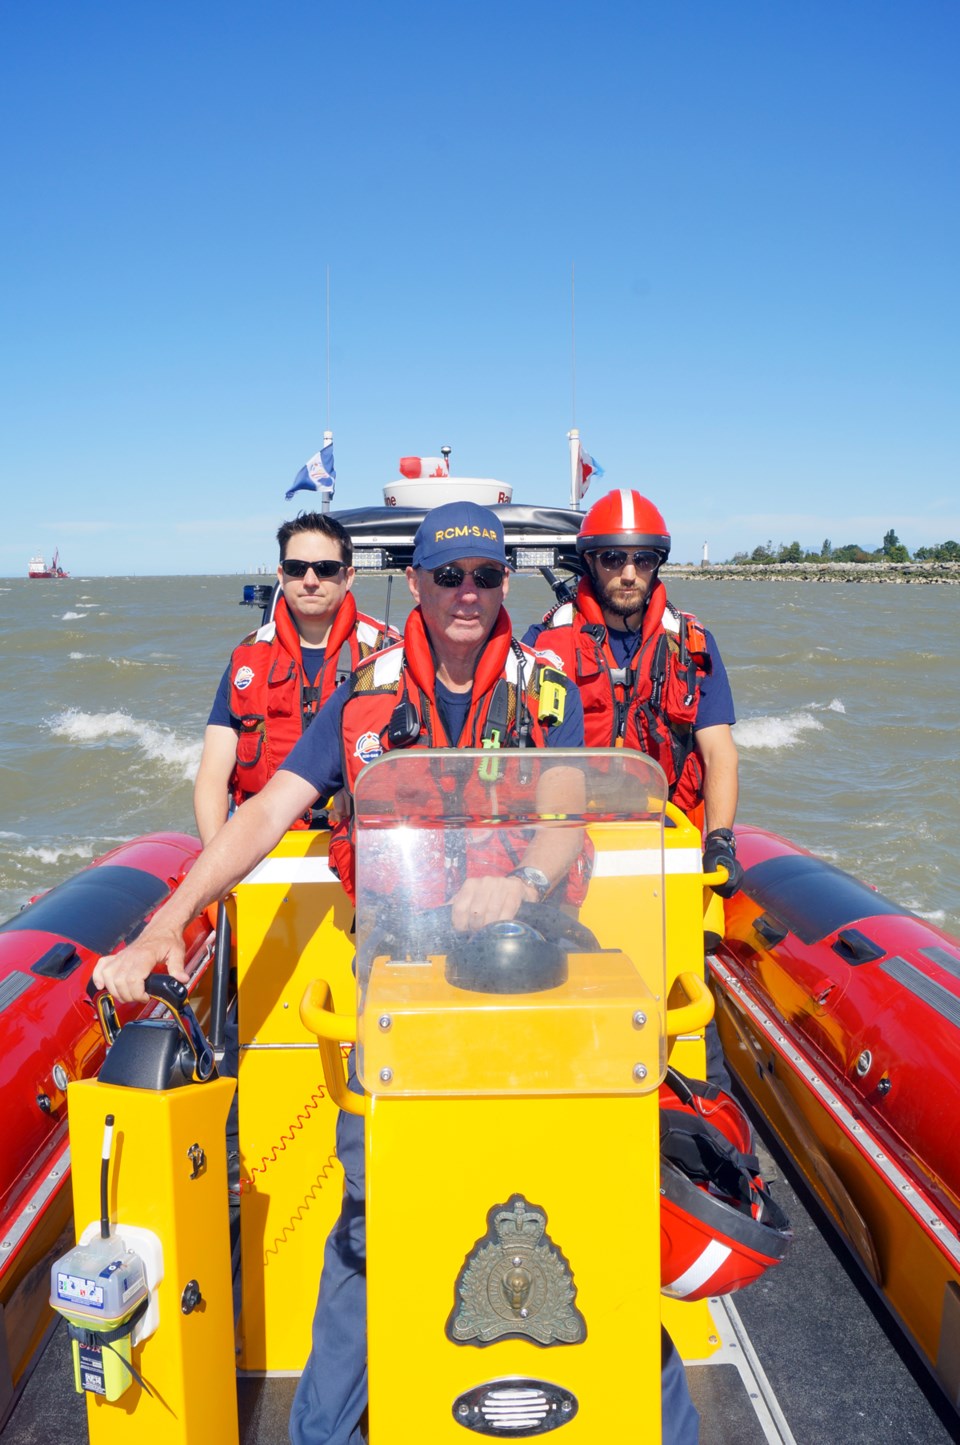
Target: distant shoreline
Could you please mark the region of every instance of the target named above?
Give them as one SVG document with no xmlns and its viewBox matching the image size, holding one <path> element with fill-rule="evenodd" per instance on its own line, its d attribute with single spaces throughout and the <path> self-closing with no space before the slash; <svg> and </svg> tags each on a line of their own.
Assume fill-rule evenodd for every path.
<svg viewBox="0 0 960 1445">
<path fill-rule="evenodd" d="M 708 582 L 738 581 L 749 582 L 811 582 L 840 584 L 855 583 L 903 585 L 960 585 L 960 562 L 925 562 L 893 563 L 877 562 L 873 563 L 780 563 L 753 565 L 731 564 L 667 564 L 662 570 L 663 576 Z"/>
<path fill-rule="evenodd" d="M 906 585 L 960 585 L 960 562 L 914 562 L 899 564 L 877 563 L 826 563 L 718 564 L 667 563 L 661 570 L 665 577 L 707 582 L 741 581 L 746 582 L 810 582 L 839 584 L 856 583 Z M 102 580 L 129 580 L 134 577 L 142 579 L 243 578 L 246 582 L 273 583 L 273 574 L 241 570 L 215 573 L 118 573 L 114 574 L 82 573 L 68 579 L 49 579 L 59 584 L 46 595 L 68 595 L 63 583 L 85 584 Z M 389 567 L 378 573 L 362 573 L 364 577 L 375 576 L 403 576 L 402 572 Z M 29 580 L 21 575 L 0 576 L 0 584 L 19 583 Z M 40 590 L 31 585 L 30 594 L 40 595 Z"/>
</svg>

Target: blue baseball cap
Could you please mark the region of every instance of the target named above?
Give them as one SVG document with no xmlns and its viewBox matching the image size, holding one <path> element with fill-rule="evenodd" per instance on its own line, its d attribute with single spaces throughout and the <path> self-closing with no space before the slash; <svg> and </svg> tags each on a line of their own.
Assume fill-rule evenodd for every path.
<svg viewBox="0 0 960 1445">
<path fill-rule="evenodd" d="M 433 509 L 426 515 L 415 536 L 413 567 L 431 570 L 465 558 L 484 557 L 505 566 L 506 562 L 503 525 L 494 512 L 473 502 L 461 501 L 444 504 Z"/>
</svg>

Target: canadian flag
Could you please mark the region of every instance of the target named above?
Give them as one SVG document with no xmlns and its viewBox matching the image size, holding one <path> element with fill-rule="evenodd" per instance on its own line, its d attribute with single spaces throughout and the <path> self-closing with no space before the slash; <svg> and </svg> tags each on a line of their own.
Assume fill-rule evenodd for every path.
<svg viewBox="0 0 960 1445">
<path fill-rule="evenodd" d="M 574 430 L 568 433 L 571 453 L 571 503 L 576 507 L 586 492 L 591 478 L 595 476 L 600 479 L 604 474 L 604 468 L 582 448 L 578 431 Z"/>
</svg>

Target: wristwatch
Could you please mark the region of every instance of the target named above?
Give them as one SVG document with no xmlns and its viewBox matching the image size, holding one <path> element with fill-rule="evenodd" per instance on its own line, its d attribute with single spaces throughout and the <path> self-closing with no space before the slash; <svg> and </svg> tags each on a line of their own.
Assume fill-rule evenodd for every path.
<svg viewBox="0 0 960 1445">
<path fill-rule="evenodd" d="M 704 840 L 705 844 L 709 843 L 711 839 L 719 839 L 726 843 L 731 853 L 735 856 L 736 852 L 737 842 L 736 836 L 732 829 L 724 828 L 718 828 L 710 831 L 706 836 Z"/>
<path fill-rule="evenodd" d="M 537 902 L 542 901 L 546 894 L 550 891 L 551 885 L 547 875 L 540 870 L 530 866 L 521 866 L 512 870 L 507 876 L 519 878 L 523 883 L 533 888 L 538 893 Z"/>
</svg>

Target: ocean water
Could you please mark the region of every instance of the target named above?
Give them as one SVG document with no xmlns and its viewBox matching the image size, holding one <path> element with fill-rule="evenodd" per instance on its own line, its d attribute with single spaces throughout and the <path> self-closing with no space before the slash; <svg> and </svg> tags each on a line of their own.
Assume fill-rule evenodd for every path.
<svg viewBox="0 0 960 1445">
<path fill-rule="evenodd" d="M 683 578 L 669 583 L 672 600 L 697 614 L 717 637 L 734 689 L 741 765 L 740 821 L 766 826 L 846 869 L 949 932 L 960 934 L 957 851 L 960 828 L 960 755 L 957 744 L 960 685 L 960 588 L 794 583 L 714 583 Z M 5 726 L 0 735 L 0 919 L 119 842 L 158 828 L 193 830 L 191 795 L 203 731 L 216 685 L 233 645 L 259 621 L 259 613 L 238 606 L 243 577 L 127 578 L 0 582 L 0 660 L 5 697 Z M 516 578 L 508 602 L 518 633 L 542 614 L 553 598 L 539 578 Z M 378 579 L 357 583 L 363 609 L 383 616 L 388 582 Z M 396 577 L 391 591 L 390 619 L 399 623 L 409 608 L 405 581 Z"/>
</svg>

